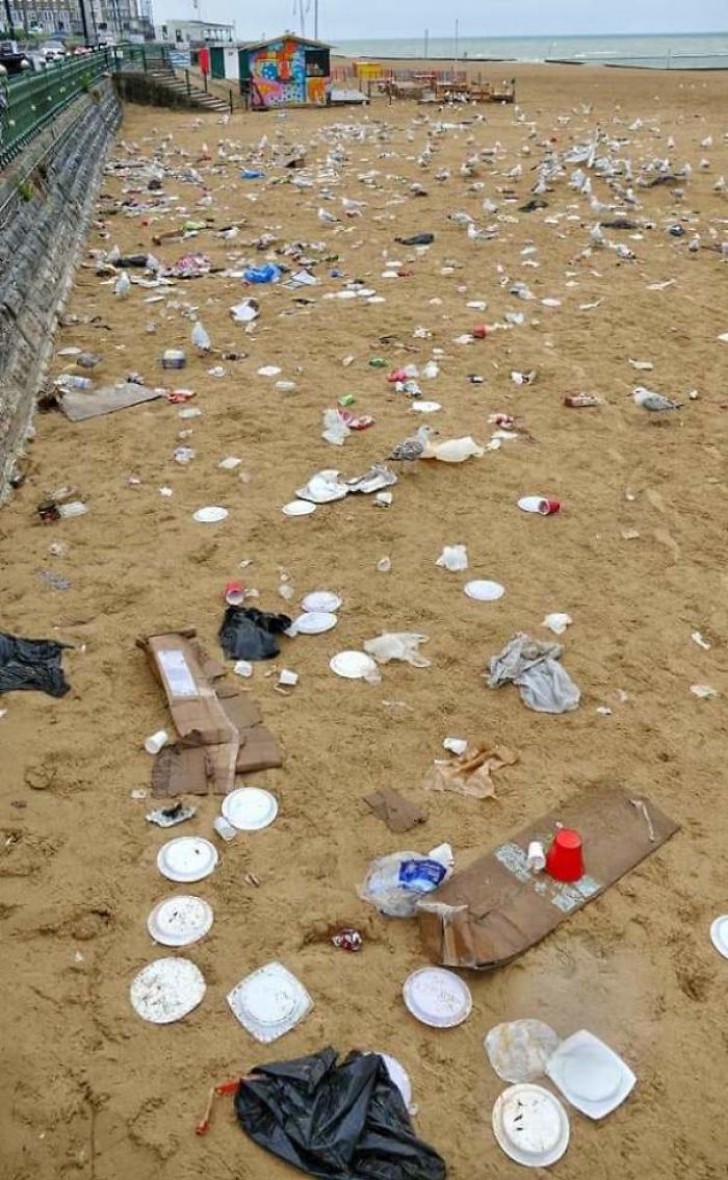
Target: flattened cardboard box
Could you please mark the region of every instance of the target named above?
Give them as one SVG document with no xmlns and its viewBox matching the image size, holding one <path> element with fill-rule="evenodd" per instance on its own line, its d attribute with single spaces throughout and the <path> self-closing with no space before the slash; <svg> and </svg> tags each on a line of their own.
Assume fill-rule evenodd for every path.
<svg viewBox="0 0 728 1180">
<path fill-rule="evenodd" d="M 217 697 L 214 687 L 203 670 L 196 647 L 193 643 L 194 632 L 172 632 L 145 637 L 140 643 L 149 655 L 153 668 L 165 691 L 174 723 L 180 738 L 188 745 L 213 745 L 238 743 L 237 730 L 228 718 Z"/>
<path fill-rule="evenodd" d="M 487 970 L 506 964 L 540 941 L 567 918 L 603 892 L 676 833 L 679 826 L 643 796 L 650 822 L 636 809 L 625 792 L 615 787 L 600 787 L 581 792 L 463 870 L 454 874 L 419 910 L 420 930 L 425 950 L 434 961 L 445 966 Z M 585 875 L 573 884 L 560 883 L 545 873 L 534 874 L 527 866 L 527 848 L 531 841 L 551 842 L 559 825 L 575 829 L 583 838 Z"/>
</svg>

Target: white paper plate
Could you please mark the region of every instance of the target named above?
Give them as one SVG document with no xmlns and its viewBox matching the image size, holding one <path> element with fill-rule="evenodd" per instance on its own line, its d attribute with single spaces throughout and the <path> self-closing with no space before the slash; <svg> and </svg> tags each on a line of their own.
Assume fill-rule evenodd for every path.
<svg viewBox="0 0 728 1180">
<path fill-rule="evenodd" d="M 546 1167 L 558 1161 L 568 1148 L 570 1130 L 568 1116 L 559 1099 L 542 1087 L 527 1083 L 511 1086 L 498 1097 L 493 1110 L 492 1124 L 495 1137 L 502 1150 L 517 1163 L 533 1167 Z"/>
<path fill-rule="evenodd" d="M 282 507 L 283 514 L 289 517 L 293 517 L 306 516 L 312 514 L 316 509 L 316 504 L 309 501 L 300 500 L 296 500 L 288 503 Z"/>
<path fill-rule="evenodd" d="M 500 584 L 496 582 L 488 580 L 475 580 L 467 583 L 464 588 L 465 595 L 470 598 L 479 601 L 495 601 L 501 598 L 505 593 L 505 588 Z"/>
<path fill-rule="evenodd" d="M 278 813 L 278 803 L 274 795 L 264 789 L 255 787 L 245 787 L 233 791 L 224 798 L 221 808 L 222 814 L 227 821 L 238 830 L 252 831 L 261 830 L 272 824 Z"/>
<path fill-rule="evenodd" d="M 518 506 L 522 511 L 530 513 L 536 513 L 543 514 L 540 507 L 545 501 L 546 497 L 532 496 L 528 496 L 518 499 Z"/>
<path fill-rule="evenodd" d="M 442 408 L 441 404 L 434 401 L 420 401 L 414 400 L 411 407 L 414 412 L 423 413 L 433 413 L 438 411 Z"/>
<path fill-rule="evenodd" d="M 169 957 L 156 960 L 141 970 L 132 982 L 130 989 L 131 1004 L 139 1016 L 148 1021 L 157 1024 L 167 1024 L 179 1020 L 199 1005 L 205 995 L 206 985 L 203 976 L 194 963 L 182 958 Z"/>
<path fill-rule="evenodd" d="M 324 633 L 334 628 L 339 621 L 335 614 L 327 612 L 304 612 L 294 621 L 293 627 L 298 634 L 315 635 Z"/>
<path fill-rule="evenodd" d="M 710 930 L 710 934 L 711 940 L 715 948 L 723 957 L 728 958 L 728 915 L 724 915 L 715 919 L 712 924 Z"/>
<path fill-rule="evenodd" d="M 546 1064 L 546 1073 L 569 1102 L 581 1112 L 594 1119 L 601 1119 L 618 1107 L 627 1097 L 636 1083 L 636 1076 L 615 1052 L 587 1030 L 581 1030 L 564 1041 Z"/>
<path fill-rule="evenodd" d="M 194 882 L 209 876 L 214 870 L 218 861 L 218 852 L 211 842 L 201 837 L 180 837 L 167 842 L 160 848 L 157 859 L 157 865 L 162 875 L 171 880 L 179 882 Z"/>
<path fill-rule="evenodd" d="M 198 509 L 195 513 L 193 517 L 196 522 L 201 523 L 216 523 L 225 520 L 229 514 L 225 508 L 217 506 L 209 506 Z"/>
<path fill-rule="evenodd" d="M 183 895 L 165 899 L 152 910 L 147 921 L 148 930 L 155 942 L 168 946 L 184 946 L 194 944 L 208 933 L 213 923 L 213 912 L 211 906 L 203 899 L 190 895 Z"/>
<path fill-rule="evenodd" d="M 227 996 L 229 1006 L 240 1023 L 261 1043 L 270 1043 L 291 1030 L 307 1013 L 313 1005 L 310 995 L 296 977 L 281 964 L 273 962 L 260 969 L 240 982 Z"/>
<path fill-rule="evenodd" d="M 454 973 L 441 968 L 425 967 L 411 974 L 404 984 L 403 993 L 405 1003 L 410 1012 L 423 1023 L 431 1027 L 444 1028 L 454 1027 L 465 1021 L 470 1014 L 472 1007 L 472 999 L 470 991 L 466 983 Z"/>
<path fill-rule="evenodd" d="M 376 670 L 376 663 L 369 655 L 360 651 L 347 650 L 338 653 L 330 660 L 330 667 L 338 676 L 349 679 L 358 679 L 363 678 Z"/>
<path fill-rule="evenodd" d="M 330 613 L 335 613 L 341 605 L 342 599 L 332 592 L 326 591 L 316 591 L 307 595 L 302 601 L 301 606 L 303 611 L 315 613 L 321 612 Z"/>
</svg>

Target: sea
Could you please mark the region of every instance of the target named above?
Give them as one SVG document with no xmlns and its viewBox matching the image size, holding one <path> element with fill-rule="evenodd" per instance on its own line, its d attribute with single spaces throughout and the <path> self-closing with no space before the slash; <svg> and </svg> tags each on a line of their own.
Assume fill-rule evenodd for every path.
<svg viewBox="0 0 728 1180">
<path fill-rule="evenodd" d="M 379 59 L 413 58 L 422 59 L 529 62 L 561 61 L 593 65 L 609 65 L 664 69 L 728 69 L 728 32 L 688 34 L 535 37 L 429 37 L 424 35 L 412 38 L 344 41 L 337 43 L 336 50 L 346 56 Z"/>
</svg>

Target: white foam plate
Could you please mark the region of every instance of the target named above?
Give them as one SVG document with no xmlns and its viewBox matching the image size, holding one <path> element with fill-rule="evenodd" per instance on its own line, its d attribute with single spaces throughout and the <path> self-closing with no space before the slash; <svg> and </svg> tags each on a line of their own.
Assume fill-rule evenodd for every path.
<svg viewBox="0 0 728 1180">
<path fill-rule="evenodd" d="M 301 606 L 303 611 L 315 613 L 319 612 L 334 613 L 338 610 L 342 602 L 341 598 L 332 592 L 326 591 L 316 591 L 307 595 L 302 601 Z"/>
<path fill-rule="evenodd" d="M 196 522 L 201 523 L 216 523 L 225 520 L 229 514 L 225 508 L 217 506 L 209 506 L 198 509 L 195 513 L 193 517 Z"/>
<path fill-rule="evenodd" d="M 203 976 L 194 963 L 182 958 L 168 957 L 154 961 L 141 970 L 131 983 L 130 998 L 133 1008 L 143 1019 L 156 1024 L 168 1024 L 181 1019 L 199 1005 L 205 995 L 206 985 Z"/>
<path fill-rule="evenodd" d="M 486 580 L 475 580 L 467 583 L 464 588 L 465 595 L 474 600 L 481 601 L 495 601 L 501 598 L 505 593 L 505 588 L 500 584 L 494 581 Z"/>
<path fill-rule="evenodd" d="M 221 808 L 222 814 L 227 821 L 238 830 L 252 831 L 261 830 L 272 824 L 278 813 L 278 803 L 274 795 L 264 789 L 255 787 L 247 787 L 234 790 L 224 798 Z"/>
<path fill-rule="evenodd" d="M 261 1043 L 270 1043 L 286 1033 L 298 1024 L 313 1006 L 312 999 L 301 983 L 280 963 L 272 962 L 244 979 L 228 994 L 227 1001 L 235 1016 L 244 1028 Z"/>
<path fill-rule="evenodd" d="M 315 635 L 324 633 L 332 629 L 337 625 L 338 619 L 335 614 L 327 612 L 303 612 L 294 622 L 293 627 L 298 634 Z"/>
<path fill-rule="evenodd" d="M 364 652 L 348 650 L 336 654 L 330 661 L 330 668 L 340 677 L 351 679 L 363 678 L 376 670 L 376 662 Z"/>
<path fill-rule="evenodd" d="M 518 499 L 518 506 L 522 511 L 530 513 L 540 513 L 540 506 L 544 501 L 546 497 L 534 496 L 528 496 Z"/>
<path fill-rule="evenodd" d="M 419 970 L 410 975 L 404 984 L 403 993 L 405 1003 L 410 1012 L 419 1020 L 430 1027 L 445 1028 L 455 1027 L 467 1019 L 472 1009 L 472 999 L 470 991 L 466 983 L 454 973 L 441 968 L 427 967 Z"/>
<path fill-rule="evenodd" d="M 214 870 L 218 861 L 218 852 L 211 842 L 202 837 L 178 837 L 167 842 L 160 848 L 157 859 L 157 866 L 164 877 L 177 882 L 194 882 L 209 876 Z"/>
<path fill-rule="evenodd" d="M 316 504 L 309 501 L 297 500 L 288 503 L 282 507 L 282 511 L 286 516 L 293 517 L 304 516 L 312 514 L 316 509 Z"/>
<path fill-rule="evenodd" d="M 423 413 L 427 414 L 436 412 L 442 409 L 441 404 L 434 401 L 420 401 L 414 400 L 411 407 L 414 412 Z"/>
<path fill-rule="evenodd" d="M 724 915 L 715 919 L 711 926 L 710 931 L 711 940 L 715 948 L 723 957 L 728 958 L 728 915 Z"/>
<path fill-rule="evenodd" d="M 208 933 L 213 923 L 213 912 L 211 906 L 203 899 L 190 895 L 183 895 L 164 899 L 151 912 L 147 921 L 148 930 L 155 942 L 168 946 L 185 946 L 195 943 Z"/>
<path fill-rule="evenodd" d="M 564 1041 L 546 1064 L 546 1073 L 564 1096 L 574 1107 L 592 1119 L 601 1119 L 614 1110 L 626 1099 L 636 1083 L 636 1077 L 623 1060 L 608 1046 L 586 1030 L 580 1030 Z"/>
<path fill-rule="evenodd" d="M 544 1088 L 535 1084 L 525 1083 L 510 1087 L 501 1094 L 495 1104 L 492 1117 L 493 1132 L 500 1147 L 511 1159 L 520 1164 L 533 1167 L 546 1167 L 558 1161 L 567 1150 L 570 1132 L 568 1116 L 559 1099 Z"/>
</svg>

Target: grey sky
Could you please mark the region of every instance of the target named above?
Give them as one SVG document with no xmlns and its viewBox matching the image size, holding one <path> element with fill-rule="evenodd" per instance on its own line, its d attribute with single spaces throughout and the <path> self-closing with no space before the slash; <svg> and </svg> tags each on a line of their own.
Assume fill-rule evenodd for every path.
<svg viewBox="0 0 728 1180">
<path fill-rule="evenodd" d="M 605 5 L 584 0 L 455 0 L 448 6 L 437 0 L 319 0 L 319 36 L 333 42 L 337 40 L 421 36 L 424 27 L 429 27 L 431 37 L 453 36 L 454 20 L 459 18 L 460 36 L 573 35 L 664 32 L 673 33 L 727 30 L 728 26 L 728 0 L 696 0 L 678 5 L 665 0 L 611 0 Z M 155 22 L 167 19 L 196 17 L 235 24 L 240 39 L 276 34 L 286 28 L 301 27 L 294 15 L 294 0 L 199 0 L 199 12 L 193 8 L 193 0 L 154 0 Z M 306 30 L 311 34 L 314 21 L 309 11 Z M 304 4 L 313 5 L 314 0 L 304 0 Z"/>
</svg>

